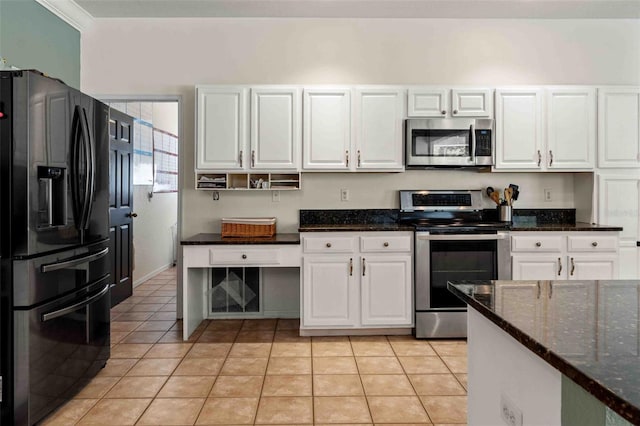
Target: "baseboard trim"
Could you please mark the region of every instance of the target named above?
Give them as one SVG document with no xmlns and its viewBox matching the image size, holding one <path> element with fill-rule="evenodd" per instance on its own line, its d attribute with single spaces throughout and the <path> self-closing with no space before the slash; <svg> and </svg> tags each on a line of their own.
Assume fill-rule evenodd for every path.
<svg viewBox="0 0 640 426">
<path fill-rule="evenodd" d="M 142 277 L 139 278 L 133 282 L 133 286 L 134 288 L 140 285 L 154 276 L 174 266 L 172 262 L 170 262 L 151 272 Z"/>
<path fill-rule="evenodd" d="M 302 328 L 299 330 L 300 336 L 360 336 L 383 335 L 411 335 L 413 328 L 382 328 L 360 329 L 304 329 Z"/>
</svg>

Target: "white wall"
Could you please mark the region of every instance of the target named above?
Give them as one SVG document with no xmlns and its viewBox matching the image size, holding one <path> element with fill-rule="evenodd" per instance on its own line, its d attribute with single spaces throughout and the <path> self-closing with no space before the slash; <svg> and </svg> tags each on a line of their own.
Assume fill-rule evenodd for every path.
<svg viewBox="0 0 640 426">
<path fill-rule="evenodd" d="M 134 190 L 134 211 L 139 215 L 134 221 L 134 238 L 135 256 L 133 276 L 134 284 L 138 284 L 171 265 L 174 259 L 172 233 L 171 227 L 177 222 L 178 193 L 154 193 L 150 200 L 148 194 L 152 189 L 152 185 L 135 185 Z M 178 102 L 153 102 L 153 125 L 157 128 L 178 135 Z"/>
<path fill-rule="evenodd" d="M 219 217 L 227 215 L 275 215 L 281 231 L 295 230 L 299 208 L 397 208 L 397 190 L 415 188 L 477 188 L 489 184 L 500 188 L 509 183 L 520 184 L 522 195 L 517 207 L 574 207 L 573 174 L 482 174 L 458 171 L 414 171 L 401 174 L 303 174 L 303 191 L 283 193 L 281 203 L 271 203 L 270 192 L 245 194 L 224 192 L 218 202 L 212 201 L 210 192 L 194 190 L 194 84 L 333 84 L 441 84 L 474 85 L 559 84 L 640 85 L 640 20 L 542 20 L 312 19 L 227 19 L 99 19 L 82 37 L 82 90 L 95 94 L 174 94 L 183 96 L 184 190 L 182 194 L 183 236 L 219 230 Z M 339 202 L 339 188 L 351 189 L 351 202 Z M 548 204 L 543 201 L 543 188 L 552 188 L 555 201 Z"/>
</svg>

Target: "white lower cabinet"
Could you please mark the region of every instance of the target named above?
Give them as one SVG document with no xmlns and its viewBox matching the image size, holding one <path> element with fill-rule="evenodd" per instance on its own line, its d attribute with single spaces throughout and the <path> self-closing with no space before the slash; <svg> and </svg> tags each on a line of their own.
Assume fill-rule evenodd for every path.
<svg viewBox="0 0 640 426">
<path fill-rule="evenodd" d="M 408 327 L 413 327 L 413 295 L 412 260 L 413 232 L 406 232 L 324 233 L 301 233 L 303 251 L 301 321 L 301 329 L 342 329 Z"/>
<path fill-rule="evenodd" d="M 529 329 L 533 323 L 533 338 L 539 338 L 542 331 L 542 312 L 541 293 L 542 289 L 539 281 L 530 281 L 526 282 L 522 281 L 515 282 L 507 281 L 497 281 L 495 285 L 495 309 L 498 314 L 517 327 L 521 326 L 525 329 Z M 535 299 L 535 303 L 530 302 Z"/>
<path fill-rule="evenodd" d="M 353 257 L 330 255 L 323 256 L 315 256 L 303 259 L 303 280 L 305 284 L 303 292 L 303 320 L 304 324 L 320 326 L 349 326 L 354 324 L 357 320 L 356 316 L 358 292 L 354 284 L 352 269 Z"/>
<path fill-rule="evenodd" d="M 575 232 L 526 232 L 512 233 L 512 280 L 588 280 L 617 279 L 619 275 L 618 232 L 595 232 Z"/>
</svg>

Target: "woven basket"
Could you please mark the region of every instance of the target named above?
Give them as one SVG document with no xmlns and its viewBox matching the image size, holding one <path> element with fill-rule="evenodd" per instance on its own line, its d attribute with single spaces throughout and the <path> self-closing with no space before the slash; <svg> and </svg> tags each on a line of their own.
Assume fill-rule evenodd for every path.
<svg viewBox="0 0 640 426">
<path fill-rule="evenodd" d="M 276 218 L 222 218 L 221 231 L 222 237 L 273 237 L 276 232 Z"/>
</svg>

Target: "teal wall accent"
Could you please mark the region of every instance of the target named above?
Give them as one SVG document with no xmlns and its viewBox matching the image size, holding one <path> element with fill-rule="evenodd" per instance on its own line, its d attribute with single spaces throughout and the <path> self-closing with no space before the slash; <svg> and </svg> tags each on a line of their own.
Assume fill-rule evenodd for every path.
<svg viewBox="0 0 640 426">
<path fill-rule="evenodd" d="M 72 87 L 80 89 L 80 32 L 59 18 L 34 0 L 0 0 L 0 56 L 5 58 L 8 64 L 24 69 L 36 69 L 52 77 L 59 78 Z"/>
<path fill-rule="evenodd" d="M 566 376 L 562 374 L 562 379 L 561 392 L 562 396 L 561 407 L 561 424 L 564 426 L 634 426 L 606 406 L 600 401 Z"/>
</svg>

